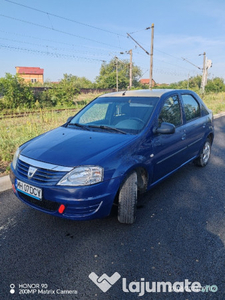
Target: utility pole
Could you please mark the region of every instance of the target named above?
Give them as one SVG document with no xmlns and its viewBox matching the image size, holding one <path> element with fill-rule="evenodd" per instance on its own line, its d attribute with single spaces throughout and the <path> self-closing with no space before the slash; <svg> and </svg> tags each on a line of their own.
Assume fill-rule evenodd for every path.
<svg viewBox="0 0 225 300">
<path fill-rule="evenodd" d="M 129 89 L 131 89 L 132 85 L 132 66 L 133 68 L 132 61 L 132 48 L 131 50 L 123 52 L 120 52 L 120 54 L 126 54 L 124 53 L 130 54 L 130 58 L 129 73 Z"/>
<path fill-rule="evenodd" d="M 203 71 L 202 76 L 201 87 L 201 91 L 203 94 L 205 90 L 206 80 L 206 74 L 207 76 L 206 68 L 206 52 L 202 53 L 204 54 L 198 54 L 200 55 L 198 56 L 203 55 Z"/>
<path fill-rule="evenodd" d="M 212 61 L 207 59 L 205 51 L 203 54 L 199 54 L 199 56 L 203 55 L 203 71 L 201 85 L 201 92 L 204 93 L 205 91 L 205 86 L 207 85 L 208 73 L 208 69 L 212 67 Z"/>
<path fill-rule="evenodd" d="M 206 84 L 207 86 L 208 74 L 208 69 L 212 67 L 212 61 L 207 59 L 206 60 Z"/>
<path fill-rule="evenodd" d="M 151 27 L 152 31 L 151 32 L 151 46 L 150 61 L 150 73 L 149 86 L 150 91 L 152 89 L 152 85 L 153 69 L 153 49 L 154 33 L 154 22 Z"/>
<path fill-rule="evenodd" d="M 199 54 L 199 56 L 203 55 L 203 68 L 201 68 L 197 66 L 191 62 L 184 58 L 181 58 L 184 60 L 201 70 L 202 70 L 202 78 L 201 85 L 200 89 L 202 93 L 204 93 L 206 84 L 207 84 L 208 70 L 208 69 L 212 67 L 212 61 L 207 59 L 206 56 L 206 52 L 202 53 L 204 54 Z"/>
<path fill-rule="evenodd" d="M 147 55 L 151 55 L 150 56 L 150 73 L 149 84 L 149 88 L 152 89 L 152 83 L 153 67 L 153 49 L 154 33 L 154 22 L 151 27 L 147 27 L 146 30 L 151 29 L 152 29 L 151 36 L 151 53 L 149 54 L 149 52 L 144 49 L 128 32 L 127 35 L 143 50 L 144 50 Z"/>
<path fill-rule="evenodd" d="M 116 71 L 116 90 L 118 93 L 118 57 L 115 57 Z"/>
<path fill-rule="evenodd" d="M 131 89 L 132 85 L 132 50 L 133 49 L 129 50 L 130 58 L 130 80 L 129 89 Z"/>
</svg>

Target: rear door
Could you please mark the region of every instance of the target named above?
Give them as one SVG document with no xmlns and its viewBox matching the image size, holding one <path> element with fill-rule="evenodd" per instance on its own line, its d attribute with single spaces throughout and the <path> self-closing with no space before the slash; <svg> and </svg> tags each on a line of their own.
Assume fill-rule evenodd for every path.
<svg viewBox="0 0 225 300">
<path fill-rule="evenodd" d="M 186 124 L 184 125 L 184 129 L 186 133 L 187 147 L 186 156 L 187 160 L 194 158 L 198 154 L 200 149 L 202 148 L 206 131 L 207 120 L 207 116 L 202 116 L 201 113 L 200 103 L 195 99 L 193 95 L 186 93 L 185 94 L 181 94 L 181 97 L 184 114 L 184 120 Z"/>
</svg>

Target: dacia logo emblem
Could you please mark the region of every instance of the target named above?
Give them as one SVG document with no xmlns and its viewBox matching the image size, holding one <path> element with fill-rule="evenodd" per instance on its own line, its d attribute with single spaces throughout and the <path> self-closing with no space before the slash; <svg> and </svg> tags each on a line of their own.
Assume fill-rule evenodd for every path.
<svg viewBox="0 0 225 300">
<path fill-rule="evenodd" d="M 27 175 L 28 179 L 31 179 L 37 170 L 37 168 L 30 166 L 28 170 L 28 174 Z"/>
</svg>

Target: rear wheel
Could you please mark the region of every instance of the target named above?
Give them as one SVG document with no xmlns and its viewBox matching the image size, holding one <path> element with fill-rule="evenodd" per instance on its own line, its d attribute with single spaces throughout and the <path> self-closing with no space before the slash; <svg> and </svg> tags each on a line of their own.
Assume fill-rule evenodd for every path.
<svg viewBox="0 0 225 300">
<path fill-rule="evenodd" d="M 137 184 L 137 173 L 133 171 L 127 178 L 123 184 L 119 192 L 118 203 L 118 221 L 121 223 L 130 224 L 134 223 L 134 222 L 136 218 L 137 195 L 137 189 L 138 191 Z"/>
<path fill-rule="evenodd" d="M 194 162 L 196 165 L 203 167 L 206 166 L 210 158 L 211 152 L 211 142 L 209 138 L 206 139 L 208 140 L 206 140 L 200 155 Z"/>
</svg>

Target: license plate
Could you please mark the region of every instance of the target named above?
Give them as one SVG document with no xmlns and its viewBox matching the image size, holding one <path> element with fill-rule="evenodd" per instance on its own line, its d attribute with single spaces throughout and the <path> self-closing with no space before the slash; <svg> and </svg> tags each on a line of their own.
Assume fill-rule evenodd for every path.
<svg viewBox="0 0 225 300">
<path fill-rule="evenodd" d="M 16 182 L 16 189 L 21 192 L 38 200 L 41 200 L 42 198 L 42 189 L 39 188 L 26 183 L 21 181 L 17 179 Z"/>
</svg>

